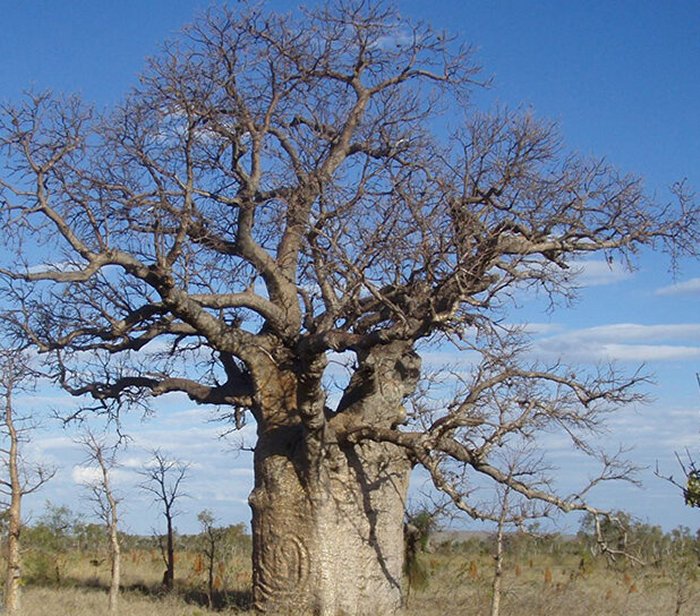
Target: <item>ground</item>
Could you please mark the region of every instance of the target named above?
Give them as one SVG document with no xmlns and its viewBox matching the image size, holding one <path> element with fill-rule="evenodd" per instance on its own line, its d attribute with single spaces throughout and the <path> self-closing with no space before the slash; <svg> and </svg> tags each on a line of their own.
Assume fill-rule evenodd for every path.
<svg viewBox="0 0 700 616">
<path fill-rule="evenodd" d="M 641 566 L 619 563 L 611 566 L 602 559 L 593 557 L 574 544 L 568 547 L 558 544 L 533 551 L 510 554 L 505 566 L 501 612 L 503 616 L 517 613 L 532 616 L 601 616 L 612 615 L 657 616 L 671 614 L 682 616 L 700 616 L 700 584 L 697 561 L 692 559 L 670 559 L 664 564 Z M 482 616 L 489 612 L 493 560 L 485 541 L 461 545 L 445 544 L 420 557 L 430 574 L 427 588 L 410 591 L 405 616 L 441 616 L 458 613 L 462 616 Z M 175 595 L 167 596 L 158 589 L 162 566 L 157 550 L 141 550 L 126 551 L 124 562 L 124 592 L 121 598 L 120 616 L 203 616 L 207 613 L 201 557 L 192 552 L 183 552 L 178 559 L 179 578 Z M 28 583 L 23 590 L 23 616 L 101 616 L 106 613 L 108 570 L 106 562 L 95 564 L 95 559 L 74 556 L 65 559 L 62 582 Z M 218 614 L 253 614 L 245 608 L 250 596 L 250 571 L 245 554 L 240 554 L 217 573 Z"/>
</svg>

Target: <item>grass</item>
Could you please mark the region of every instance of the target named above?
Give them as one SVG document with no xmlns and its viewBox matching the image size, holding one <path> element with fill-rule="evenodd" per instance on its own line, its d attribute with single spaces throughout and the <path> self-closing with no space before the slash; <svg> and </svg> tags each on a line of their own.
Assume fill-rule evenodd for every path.
<svg viewBox="0 0 700 616">
<path fill-rule="evenodd" d="M 196 616 L 211 613 L 207 608 L 206 579 L 202 558 L 198 553 L 182 552 L 176 555 L 176 591 L 171 594 L 165 593 L 161 585 L 164 567 L 160 553 L 155 549 L 126 551 L 122 557 L 120 616 Z M 101 616 L 106 613 L 109 578 L 109 562 L 103 558 L 97 560 L 76 551 L 53 561 L 57 566 L 50 569 L 40 568 L 41 576 L 31 575 L 33 568 L 31 559 L 27 564 L 29 581 L 23 589 L 21 602 L 22 616 Z M 244 614 L 250 602 L 251 575 L 249 559 L 239 553 L 224 566 L 219 562 L 216 570 L 214 603 L 218 614 Z M 53 610 L 48 614 L 47 605 Z"/>
<path fill-rule="evenodd" d="M 582 559 L 579 553 L 562 554 L 535 554 L 509 557 L 505 567 L 501 612 L 503 616 L 518 614 L 529 616 L 604 616 L 611 615 L 658 616 L 663 615 L 700 616 L 700 585 L 697 562 L 673 562 L 660 566 L 609 568 L 603 560 Z M 421 555 L 431 576 L 427 588 L 409 593 L 406 616 L 442 616 L 448 614 L 481 616 L 489 613 L 492 560 L 486 549 L 442 547 L 433 553 Z M 125 553 L 122 580 L 125 589 L 121 598 L 120 616 L 203 616 L 210 613 L 206 607 L 201 557 L 188 553 L 181 554 L 177 566 L 178 585 L 175 594 L 166 595 L 161 592 L 162 562 L 157 551 L 139 550 Z M 61 581 L 28 584 L 22 591 L 22 616 L 100 616 L 106 613 L 108 572 L 106 563 L 90 564 L 89 558 L 73 556 L 64 560 Z M 218 614 L 252 614 L 246 610 L 250 589 L 250 567 L 242 553 L 234 562 L 218 571 Z"/>
<path fill-rule="evenodd" d="M 57 587 L 29 587 L 23 593 L 21 607 L 23 616 L 101 616 L 107 612 L 107 597 L 105 593 L 93 588 Z M 204 616 L 208 611 L 202 607 L 190 605 L 177 596 L 167 597 L 144 596 L 137 593 L 126 591 L 120 599 L 120 616 Z M 228 613 L 241 613 L 232 611 Z"/>
<path fill-rule="evenodd" d="M 677 614 L 681 616 L 700 616 L 700 607 L 696 603 L 700 596 L 700 585 L 693 570 L 688 579 L 674 577 L 663 570 L 651 567 L 618 570 L 609 568 L 601 561 L 580 569 L 580 557 L 555 558 L 543 557 L 508 563 L 505 568 L 501 604 L 501 615 L 521 614 L 527 616 L 661 616 Z M 448 554 L 430 557 L 431 582 L 426 590 L 409 595 L 406 616 L 434 616 L 452 614 L 463 616 L 482 616 L 490 613 L 492 564 L 488 557 L 458 556 Z"/>
</svg>

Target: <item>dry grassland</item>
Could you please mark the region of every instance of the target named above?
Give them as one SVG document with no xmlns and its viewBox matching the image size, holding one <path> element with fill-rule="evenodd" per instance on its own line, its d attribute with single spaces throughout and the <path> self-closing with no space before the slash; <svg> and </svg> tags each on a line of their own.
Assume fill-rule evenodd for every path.
<svg viewBox="0 0 700 616">
<path fill-rule="evenodd" d="M 696 563 L 663 567 L 608 568 L 602 561 L 592 561 L 581 567 L 580 557 L 570 555 L 557 558 L 546 556 L 508 563 L 504 577 L 501 616 L 663 616 L 667 615 L 700 616 L 700 584 Z M 406 616 L 481 616 L 489 614 L 491 571 L 492 562 L 487 554 L 475 555 L 459 551 L 442 551 L 422 556 L 431 574 L 428 587 L 409 594 Z M 204 591 L 204 574 L 197 556 L 185 555 L 178 563 L 178 590 L 173 596 L 165 596 L 157 590 L 162 572 L 160 557 L 156 552 L 140 551 L 125 554 L 123 582 L 125 589 L 121 599 L 121 616 L 204 616 L 210 612 L 206 607 Z M 108 574 L 105 562 L 97 566 L 78 560 L 64 563 L 65 576 L 60 584 L 42 586 L 28 585 L 24 590 L 21 613 L 25 616 L 101 616 L 106 613 L 107 603 L 106 587 Z M 250 569 L 242 558 L 239 564 L 218 572 L 218 614 L 252 614 L 245 609 L 249 599 Z"/>
<path fill-rule="evenodd" d="M 580 569 L 580 557 L 569 557 L 558 559 L 542 557 L 524 562 L 508 563 L 504 573 L 501 609 L 501 616 L 664 616 L 676 614 L 680 616 L 700 616 L 700 582 L 697 578 L 697 571 L 667 571 L 654 567 L 639 567 L 622 570 L 608 568 L 603 562 L 593 563 Z M 436 616 L 440 615 L 483 616 L 490 614 L 492 564 L 487 557 L 471 558 L 467 555 L 443 555 L 430 558 L 431 581 L 425 591 L 409 594 L 407 616 Z"/>
</svg>

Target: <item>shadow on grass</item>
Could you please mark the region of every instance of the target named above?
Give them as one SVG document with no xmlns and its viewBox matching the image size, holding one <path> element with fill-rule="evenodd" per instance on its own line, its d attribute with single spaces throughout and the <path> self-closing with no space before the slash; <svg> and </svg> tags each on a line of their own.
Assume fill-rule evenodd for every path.
<svg viewBox="0 0 700 616">
<path fill-rule="evenodd" d="M 189 604 L 209 608 L 209 600 L 206 592 L 195 588 L 177 587 L 170 593 L 161 585 L 148 585 L 144 583 L 133 583 L 120 586 L 121 592 L 135 594 L 146 597 L 161 598 L 171 594 Z M 233 608 L 242 611 L 248 611 L 252 605 L 252 590 L 218 590 L 213 592 L 211 610 L 218 611 Z M 97 578 L 81 579 L 69 577 L 64 577 L 59 584 L 54 581 L 42 583 L 36 580 L 31 584 L 37 586 L 68 587 L 98 590 L 108 593 L 109 587 Z"/>
<path fill-rule="evenodd" d="M 213 592 L 212 599 L 212 610 L 221 610 L 235 608 L 244 611 L 250 610 L 252 603 L 252 592 L 249 590 L 222 590 Z M 192 589 L 183 589 L 176 592 L 188 603 L 206 607 L 208 606 L 208 598 L 206 593 L 200 590 Z"/>
</svg>

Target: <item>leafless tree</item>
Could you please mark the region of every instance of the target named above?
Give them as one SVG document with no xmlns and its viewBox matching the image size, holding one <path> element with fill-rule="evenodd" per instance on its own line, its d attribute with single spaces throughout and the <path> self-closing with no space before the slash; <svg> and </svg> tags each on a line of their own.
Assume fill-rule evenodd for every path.
<svg viewBox="0 0 700 616">
<path fill-rule="evenodd" d="M 202 510 L 197 517 L 201 527 L 204 544 L 203 551 L 206 558 L 207 574 L 207 600 L 209 609 L 213 609 L 214 581 L 214 568 L 216 563 L 217 555 L 220 549 L 220 545 L 223 534 L 223 529 L 214 527 L 214 518 L 212 512 L 208 510 Z"/>
<path fill-rule="evenodd" d="M 500 510 L 497 522 L 494 561 L 494 570 L 492 582 L 491 616 L 499 616 L 502 591 L 503 561 L 504 559 L 504 536 L 508 519 L 509 505 L 510 487 L 507 483 L 503 485 L 503 492 L 501 496 Z"/>
<path fill-rule="evenodd" d="M 120 443 L 107 444 L 106 439 L 98 437 L 88 428 L 79 441 L 88 455 L 87 463 L 96 464 L 99 470 L 99 476 L 98 480 L 89 484 L 90 499 L 96 507 L 96 511 L 105 525 L 109 539 L 110 571 L 109 614 L 117 614 L 120 586 L 121 564 L 121 551 L 118 532 L 119 528 L 119 515 L 118 506 L 121 500 L 115 492 L 112 483 L 112 474 L 117 465 L 117 454 Z"/>
<path fill-rule="evenodd" d="M 76 99 L 37 94 L 4 108 L 0 128 L 4 156 L 2 221 L 11 258 L 0 269 L 15 329 L 44 353 L 57 381 L 71 394 L 93 396 L 96 410 L 116 412 L 170 392 L 184 392 L 196 403 L 219 405 L 239 428 L 252 416 L 257 424 L 254 489 L 251 493 L 255 606 L 271 613 L 394 613 L 401 605 L 402 525 L 410 468 L 424 465 L 436 486 L 468 515 L 483 515 L 469 500 L 470 482 L 479 476 L 565 511 L 590 508 L 579 492 L 566 496 L 510 476 L 493 452 L 544 431 L 561 430 L 583 454 L 597 454 L 587 440 L 611 410 L 637 399 L 641 376 L 603 368 L 589 373 L 557 363 L 541 365 L 527 351 L 527 332 L 507 325 L 507 308 L 525 292 L 543 291 L 555 304 L 576 294 L 576 263 L 589 254 L 633 266 L 635 253 L 644 246 L 695 255 L 698 244 L 698 210 L 684 184 L 676 185 L 668 202 L 657 202 L 644 194 L 641 179 L 566 151 L 554 126 L 523 112 L 474 110 L 468 96 L 481 78 L 470 48 L 425 24 L 406 21 L 390 6 L 370 0 L 347 0 L 287 15 L 270 14 L 244 3 L 205 14 L 150 62 L 137 87 L 111 112 L 99 115 Z M 407 403 L 421 389 L 421 356 L 431 344 L 465 352 L 470 361 L 453 396 L 433 394 L 432 402 Z M 338 355 L 351 358 L 347 380 L 329 374 Z"/>
<path fill-rule="evenodd" d="M 186 495 L 182 490 L 182 485 L 187 475 L 189 465 L 178 460 L 172 459 L 166 454 L 159 450 L 153 450 L 151 459 L 147 465 L 140 473 L 144 477 L 144 481 L 140 484 L 141 488 L 152 495 L 155 503 L 162 507 L 162 512 L 166 521 L 166 546 L 161 545 L 161 550 L 166 568 L 163 579 L 163 585 L 168 591 L 172 591 L 174 584 L 175 558 L 174 553 L 174 519 L 177 515 L 176 501 Z"/>
<path fill-rule="evenodd" d="M 37 373 L 31 367 L 29 359 L 25 353 L 20 350 L 2 349 L 0 353 L 0 396 L 4 399 L 2 423 L 3 438 L 5 442 L 0 449 L 7 474 L 0 478 L 0 494 L 10 499 L 7 503 L 6 568 L 5 576 L 4 609 L 7 614 L 20 614 L 21 558 L 20 541 L 22 526 L 22 500 L 25 495 L 35 492 L 54 476 L 55 470 L 41 464 L 28 464 L 22 455 L 22 445 L 30 440 L 29 432 L 36 426 L 26 417 L 16 417 L 14 402 L 15 393 L 32 390 Z"/>
<path fill-rule="evenodd" d="M 545 464 L 541 458 L 524 444 L 522 449 L 515 451 L 510 448 L 502 454 L 502 467 L 507 470 L 509 481 L 497 486 L 495 498 L 491 505 L 481 505 L 485 517 L 495 522 L 494 568 L 491 586 L 492 594 L 490 615 L 499 616 L 501 612 L 501 600 L 503 592 L 503 570 L 505 558 L 505 546 L 506 534 L 510 528 L 523 531 L 528 521 L 544 518 L 551 514 L 553 508 L 551 504 L 537 500 L 530 500 L 511 488 L 514 481 L 526 482 L 532 484 L 538 482 L 537 478 L 542 476 Z"/>
</svg>

